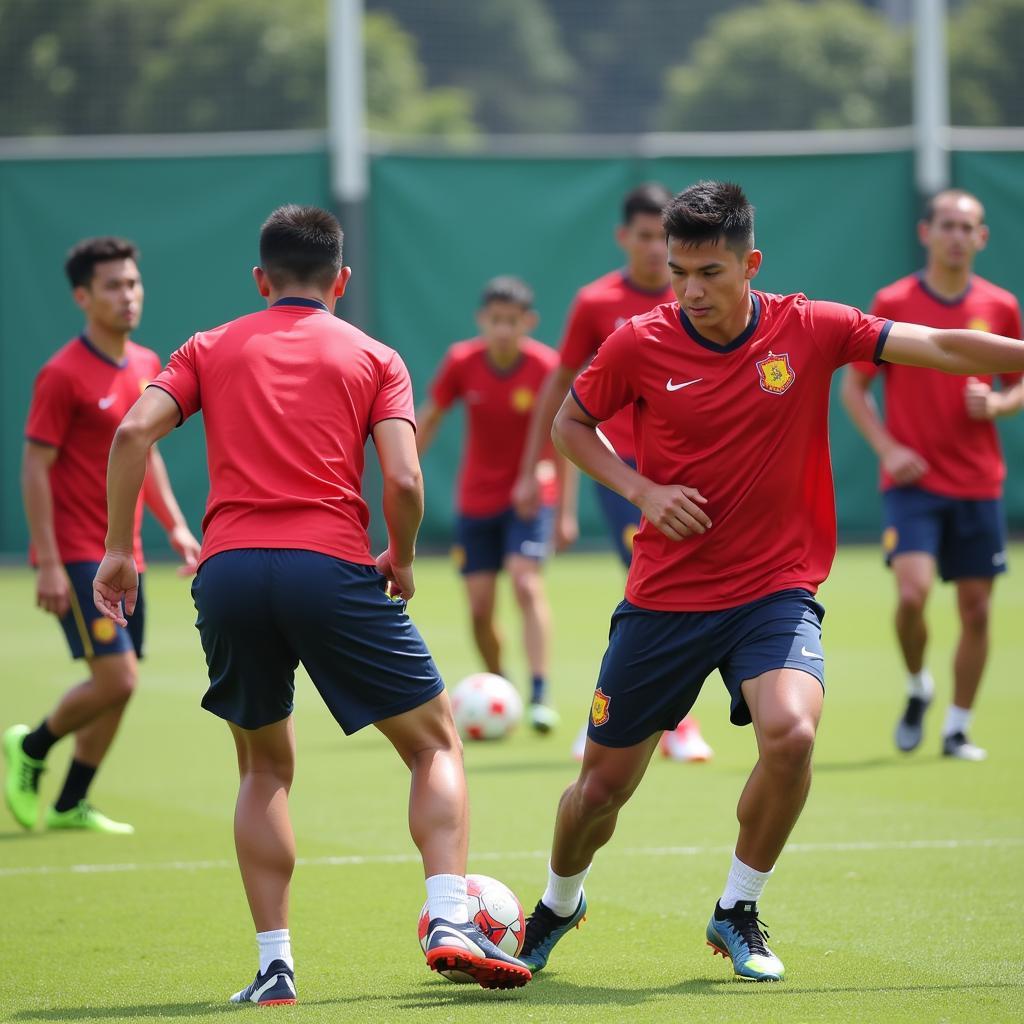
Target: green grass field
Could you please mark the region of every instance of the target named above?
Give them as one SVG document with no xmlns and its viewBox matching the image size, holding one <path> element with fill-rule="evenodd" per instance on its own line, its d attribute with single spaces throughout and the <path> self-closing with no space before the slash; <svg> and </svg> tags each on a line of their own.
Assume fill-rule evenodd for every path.
<svg viewBox="0 0 1024 1024">
<path fill-rule="evenodd" d="M 952 763 L 937 756 L 942 708 L 932 709 L 924 747 L 911 757 L 896 756 L 890 736 L 902 703 L 902 681 L 889 624 L 891 585 L 872 549 L 845 549 L 823 594 L 829 688 L 810 802 L 761 904 L 788 979 L 780 985 L 744 986 L 704 944 L 704 927 L 724 879 L 735 834 L 734 804 L 753 759 L 753 733 L 729 726 L 724 688 L 716 676 L 707 685 L 696 710 L 716 757 L 707 766 L 655 762 L 588 880 L 590 920 L 560 944 L 548 969 L 525 989 L 505 994 L 452 985 L 427 972 L 416 941 L 416 920 L 423 898 L 420 870 L 405 824 L 407 772 L 373 728 L 345 740 L 304 676 L 299 681 L 296 717 L 299 757 L 292 807 L 301 861 L 294 879 L 292 929 L 301 1004 L 274 1012 L 288 1021 L 715 1021 L 1020 1021 L 1023 1017 L 1024 744 L 1018 731 L 1023 704 L 1024 586 L 1018 573 L 999 586 L 993 656 L 972 738 L 991 752 L 985 764 Z M 259 1011 L 224 1004 L 254 974 L 255 942 L 234 860 L 231 833 L 235 772 L 228 730 L 198 707 L 206 677 L 186 584 L 163 567 L 151 571 L 149 643 L 142 684 L 92 795 L 101 809 L 138 827 L 134 837 L 23 834 L 6 815 L 0 823 L 0 898 L 5 969 L 0 977 L 0 1019 L 14 1021 L 219 1021 Z M 568 749 L 585 715 L 621 578 L 610 555 L 559 559 L 548 573 L 557 622 L 553 680 L 564 726 L 548 739 L 523 731 L 503 744 L 469 746 L 466 757 L 473 809 L 470 868 L 506 880 L 530 909 L 543 885 L 555 802 L 576 771 Z M 37 722 L 60 691 L 78 679 L 56 625 L 33 608 L 31 573 L 13 569 L 0 575 L 3 722 Z M 446 561 L 424 560 L 412 610 L 450 683 L 474 669 L 458 582 Z M 945 704 L 954 629 L 951 592 L 940 589 L 932 600 L 932 666 Z M 63 777 L 68 747 L 54 749 L 42 788 L 51 798 Z M 506 592 L 502 614 L 512 636 L 516 625 Z M 522 683 L 522 659 L 509 659 Z M 1024 548 L 1011 555 L 1023 567 Z"/>
</svg>

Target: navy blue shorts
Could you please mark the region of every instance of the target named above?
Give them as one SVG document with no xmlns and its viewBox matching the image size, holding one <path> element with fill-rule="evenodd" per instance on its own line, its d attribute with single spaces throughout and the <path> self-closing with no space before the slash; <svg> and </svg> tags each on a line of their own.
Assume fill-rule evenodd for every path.
<svg viewBox="0 0 1024 1024">
<path fill-rule="evenodd" d="M 542 562 L 550 553 L 555 511 L 550 507 L 542 507 L 535 518 L 521 519 L 512 507 L 494 516 L 483 517 L 459 516 L 456 525 L 456 546 L 453 552 L 463 575 L 480 572 L 498 572 L 503 566 L 507 555 L 518 555 Z"/>
<path fill-rule="evenodd" d="M 945 497 L 916 487 L 897 487 L 883 492 L 885 524 L 882 541 L 887 566 L 895 555 L 914 552 L 931 554 L 936 560 L 941 578 L 946 581 L 968 578 L 991 578 L 1007 570 L 1006 527 L 1002 500 L 976 500 Z"/>
<path fill-rule="evenodd" d="M 100 562 L 67 562 L 64 567 L 70 582 L 70 610 L 59 620 L 73 657 L 88 659 L 133 651 L 140 660 L 143 656 L 145 620 L 144 574 L 139 576 L 139 589 L 136 607 L 133 615 L 127 617 L 127 627 L 122 627 L 104 616 L 96 609 L 93 599 L 93 582 Z"/>
<path fill-rule="evenodd" d="M 604 656 L 593 701 L 588 736 L 597 743 L 613 747 L 630 747 L 661 731 L 672 730 L 689 713 L 707 677 L 717 668 L 731 696 L 730 720 L 737 725 L 750 725 L 751 715 L 741 692 L 741 683 L 769 671 L 784 668 L 800 669 L 816 677 L 824 689 L 824 661 L 821 630 L 824 608 L 804 589 L 788 589 L 731 609 L 703 612 L 671 612 L 640 609 L 624 599 L 612 615 L 608 648 Z"/>
<path fill-rule="evenodd" d="M 639 509 L 616 492 L 595 481 L 596 496 L 610 536 L 622 562 L 628 568 L 631 562 L 634 537 L 639 527 L 641 516 Z M 627 459 L 623 461 L 636 470 L 636 460 Z"/>
<path fill-rule="evenodd" d="M 202 701 L 203 708 L 245 729 L 257 729 L 288 717 L 293 712 L 294 672 L 301 661 L 337 722 L 348 735 L 379 720 L 411 710 L 439 695 L 445 686 L 419 632 L 406 613 L 405 602 L 387 597 L 384 579 L 373 566 L 354 564 L 316 552 L 286 549 L 241 549 L 222 552 L 203 562 L 192 586 L 199 630 L 209 670 L 210 686 Z"/>
</svg>

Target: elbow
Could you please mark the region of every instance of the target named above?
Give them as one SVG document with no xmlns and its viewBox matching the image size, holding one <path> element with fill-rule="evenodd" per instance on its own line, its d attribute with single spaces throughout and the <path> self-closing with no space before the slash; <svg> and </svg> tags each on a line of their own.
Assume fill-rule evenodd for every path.
<svg viewBox="0 0 1024 1024">
<path fill-rule="evenodd" d="M 566 444 L 567 423 L 568 417 L 564 414 L 564 410 L 560 410 L 553 419 L 550 435 L 552 441 L 558 452 L 567 458 L 571 456 Z"/>
<path fill-rule="evenodd" d="M 111 447 L 112 451 L 117 449 L 134 451 L 147 450 L 153 442 L 143 424 L 127 416 L 116 429 Z"/>
<path fill-rule="evenodd" d="M 395 495 L 407 498 L 422 498 L 423 490 L 423 479 L 422 474 L 418 467 L 409 467 L 404 469 L 387 474 L 385 478 L 385 487 Z"/>
</svg>

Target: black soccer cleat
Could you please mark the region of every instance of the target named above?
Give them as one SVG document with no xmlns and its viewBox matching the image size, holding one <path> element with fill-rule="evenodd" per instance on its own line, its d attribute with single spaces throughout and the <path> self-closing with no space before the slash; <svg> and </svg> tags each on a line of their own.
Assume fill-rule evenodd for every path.
<svg viewBox="0 0 1024 1024">
<path fill-rule="evenodd" d="M 914 750 L 920 745 L 923 735 L 923 722 L 924 716 L 931 702 L 930 698 L 911 696 L 908 700 L 904 713 L 896 727 L 895 734 L 895 744 L 900 751 L 908 753 Z"/>
<path fill-rule="evenodd" d="M 297 996 L 294 981 L 294 972 L 283 960 L 275 959 L 268 966 L 266 972 L 258 972 L 253 982 L 246 988 L 231 996 L 228 1002 L 235 1003 L 251 1002 L 261 1007 L 296 1004 Z"/>
</svg>

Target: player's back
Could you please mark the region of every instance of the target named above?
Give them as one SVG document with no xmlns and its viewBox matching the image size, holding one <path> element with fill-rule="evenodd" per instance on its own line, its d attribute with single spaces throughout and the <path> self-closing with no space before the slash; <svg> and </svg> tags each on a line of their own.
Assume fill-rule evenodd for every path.
<svg viewBox="0 0 1024 1024">
<path fill-rule="evenodd" d="M 360 493 L 365 443 L 376 421 L 397 417 L 413 421 L 411 383 L 399 355 L 309 300 L 290 299 L 191 338 L 172 358 L 167 370 L 154 382 L 173 396 L 186 416 L 202 407 L 206 429 L 211 487 L 204 524 L 203 559 L 225 549 L 248 547 L 302 548 L 365 564 L 372 564 L 366 532 L 369 515 Z"/>
</svg>

